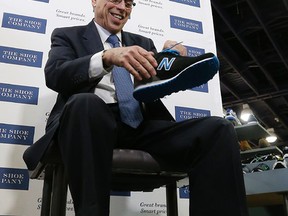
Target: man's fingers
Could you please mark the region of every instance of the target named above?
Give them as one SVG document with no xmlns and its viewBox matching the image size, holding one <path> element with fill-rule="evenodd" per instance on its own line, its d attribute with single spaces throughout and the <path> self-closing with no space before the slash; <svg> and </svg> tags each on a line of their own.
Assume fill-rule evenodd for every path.
<svg viewBox="0 0 288 216">
<path fill-rule="evenodd" d="M 146 50 L 139 50 L 139 55 L 136 55 L 135 57 L 136 61 L 140 64 L 136 64 L 136 68 L 144 77 L 149 78 L 156 75 L 155 67 L 157 67 L 157 62 L 151 52 L 147 52 Z"/>
<path fill-rule="evenodd" d="M 143 78 L 149 78 L 156 75 L 156 72 L 155 67 L 157 67 L 157 62 L 154 57 L 152 52 L 149 52 L 142 48 L 138 46 L 130 46 L 132 47 L 128 47 L 114 48 L 114 54 L 110 59 L 114 62 L 113 64 L 118 66 L 125 67 L 136 79 L 140 80 Z"/>
<path fill-rule="evenodd" d="M 128 63 L 127 61 L 124 65 L 124 66 L 136 79 L 141 80 L 143 79 L 141 78 L 145 78 L 147 79 L 151 77 L 151 75 L 149 71 L 139 62 L 135 59 L 130 59 L 132 60 Z M 152 66 L 153 70 L 155 69 Z"/>
<path fill-rule="evenodd" d="M 139 80 L 139 81 L 143 79 L 139 72 L 134 69 L 135 68 L 130 65 L 128 65 L 126 66 L 125 67 L 129 73 L 131 73 L 135 78 L 135 79 Z"/>
<path fill-rule="evenodd" d="M 151 52 L 147 52 L 146 49 L 144 54 L 143 52 L 143 55 L 149 62 L 154 68 L 158 66 L 158 64 L 155 58 L 154 57 L 154 53 L 150 51 Z"/>
</svg>

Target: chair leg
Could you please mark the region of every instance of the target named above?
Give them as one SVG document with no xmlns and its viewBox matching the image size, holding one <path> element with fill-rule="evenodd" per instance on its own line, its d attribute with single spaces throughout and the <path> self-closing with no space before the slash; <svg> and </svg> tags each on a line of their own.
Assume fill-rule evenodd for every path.
<svg viewBox="0 0 288 216">
<path fill-rule="evenodd" d="M 284 215 L 287 216 L 288 216 L 288 194 L 286 191 L 283 195 L 283 200 L 284 206 L 283 204 L 284 208 Z"/>
<path fill-rule="evenodd" d="M 175 181 L 174 183 L 173 183 L 166 185 L 166 193 L 167 211 L 167 216 L 178 216 L 178 211 L 177 194 L 177 186 Z"/>
<path fill-rule="evenodd" d="M 43 184 L 42 197 L 41 212 L 41 216 L 49 216 L 50 214 L 51 197 L 52 189 L 53 172 L 53 168 L 51 165 L 47 165 L 47 166 L 45 169 L 44 183 Z"/>
<path fill-rule="evenodd" d="M 67 185 L 67 181 L 65 176 L 64 169 L 63 165 L 56 165 L 54 170 L 53 179 L 53 186 L 51 204 L 51 215 L 49 216 L 65 216 L 66 214 L 67 191 L 68 186 Z"/>
</svg>

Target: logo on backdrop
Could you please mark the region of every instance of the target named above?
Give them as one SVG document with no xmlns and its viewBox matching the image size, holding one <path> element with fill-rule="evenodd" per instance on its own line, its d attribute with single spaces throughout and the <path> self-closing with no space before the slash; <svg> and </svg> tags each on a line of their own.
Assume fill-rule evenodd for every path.
<svg viewBox="0 0 288 216">
<path fill-rule="evenodd" d="M 189 46 L 185 46 L 187 50 L 187 55 L 193 57 L 200 56 L 198 55 L 203 55 L 205 53 L 205 49 L 201 48 L 193 47 Z"/>
<path fill-rule="evenodd" d="M 4 101 L 11 102 L 27 104 L 32 104 L 37 105 L 38 103 L 39 88 L 33 87 L 16 85 L 0 83 L 0 101 Z"/>
<path fill-rule="evenodd" d="M 33 1 L 38 1 L 42 2 L 49 3 L 49 0 L 35 0 Z"/>
<path fill-rule="evenodd" d="M 193 88 L 190 90 L 199 92 L 208 93 L 209 92 L 208 88 L 208 84 L 206 83 L 207 84 L 203 84 L 199 86 Z"/>
<path fill-rule="evenodd" d="M 189 190 L 189 186 L 185 186 L 180 188 L 179 189 L 179 197 L 183 199 L 189 199 L 189 195 L 190 191 Z"/>
<path fill-rule="evenodd" d="M 66 212 L 67 214 L 65 215 L 71 215 L 69 214 L 67 213 L 70 212 L 68 213 L 72 212 L 76 211 L 74 209 L 73 201 L 72 198 L 68 198 L 66 202 Z M 42 204 L 42 197 L 38 197 L 36 201 L 37 205 L 36 209 L 39 210 L 41 210 Z M 2 216 L 1 214 L 0 216 Z"/>
<path fill-rule="evenodd" d="M 175 112 L 176 122 L 181 121 L 189 119 L 199 118 L 204 117 L 211 116 L 211 114 L 209 110 L 197 109 L 193 108 L 183 107 L 175 106 Z"/>
<path fill-rule="evenodd" d="M 205 49 L 194 47 L 189 46 L 185 46 L 187 50 L 187 55 L 193 57 L 195 57 L 201 55 L 205 53 Z M 192 88 L 191 90 L 195 91 L 208 93 L 208 84 L 206 83 L 207 84 L 203 84 L 197 87 Z"/>
<path fill-rule="evenodd" d="M 142 33 L 143 34 L 154 36 L 164 37 L 164 33 L 165 33 L 163 29 L 161 28 L 149 26 L 141 24 L 139 24 L 138 27 L 138 32 Z"/>
<path fill-rule="evenodd" d="M 25 145 L 30 145 L 33 143 L 35 128 L 36 127 L 17 125 L 15 125 L 0 123 L 0 143 L 14 144 Z"/>
<path fill-rule="evenodd" d="M 24 190 L 28 190 L 29 186 L 29 177 L 28 170 L 26 169 L 5 168 L 1 168 L 0 166 L 0 189 L 5 189 Z"/>
<path fill-rule="evenodd" d="M 0 62 L 4 63 L 20 65 L 28 66 L 32 67 L 36 67 L 41 68 L 42 64 L 43 53 L 41 52 L 29 50 L 20 49 L 16 48 L 0 46 Z"/>
<path fill-rule="evenodd" d="M 200 0 L 170 0 L 170 1 L 179 3 L 188 5 L 196 7 L 200 7 Z"/>
<path fill-rule="evenodd" d="M 33 17 L 24 16 L 15 14 L 5 13 L 3 14 L 2 27 L 20 30 L 33 32 L 45 34 L 46 30 L 47 20 Z"/>
<path fill-rule="evenodd" d="M 111 191 L 110 194 L 112 196 L 125 196 L 130 197 L 131 196 L 131 192 L 129 191 Z"/>
<path fill-rule="evenodd" d="M 158 215 L 166 215 L 167 211 L 167 207 L 166 203 L 161 203 L 150 201 L 147 202 L 143 201 L 139 203 L 139 208 L 140 206 L 139 212 L 140 214 L 151 215 L 149 214 Z"/>
<path fill-rule="evenodd" d="M 60 9 L 56 9 L 56 17 L 59 18 L 65 19 L 73 21 L 78 21 L 85 22 L 85 18 L 86 18 L 85 14 L 81 12 L 74 12 L 67 10 Z"/>
<path fill-rule="evenodd" d="M 203 31 L 202 22 L 194 20 L 184 18 L 170 15 L 170 27 L 173 28 L 179 29 L 181 30 L 193 32 L 203 34 Z"/>
<path fill-rule="evenodd" d="M 138 0 L 137 4 L 150 7 L 152 9 L 163 9 L 163 5 L 162 0 L 152 0 L 154 1 L 150 0 Z"/>
</svg>

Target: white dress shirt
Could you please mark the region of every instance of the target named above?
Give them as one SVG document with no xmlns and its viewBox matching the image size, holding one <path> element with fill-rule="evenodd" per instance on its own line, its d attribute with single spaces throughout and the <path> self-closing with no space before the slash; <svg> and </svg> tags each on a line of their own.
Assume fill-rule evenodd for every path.
<svg viewBox="0 0 288 216">
<path fill-rule="evenodd" d="M 107 103 L 116 103 L 117 99 L 115 93 L 115 88 L 111 71 L 112 71 L 113 66 L 107 70 L 105 70 L 103 66 L 102 57 L 103 51 L 96 53 L 92 56 L 92 57 L 90 61 L 89 70 L 89 77 L 92 79 L 99 78 L 103 77 L 99 83 L 97 85 L 94 91 L 94 93 Z M 109 32 L 95 22 L 94 22 L 96 26 L 98 31 L 105 50 L 112 48 L 111 44 L 107 43 L 106 41 L 110 34 Z M 117 34 L 117 35 L 120 41 L 120 46 L 122 46 L 121 37 L 121 32 Z"/>
</svg>

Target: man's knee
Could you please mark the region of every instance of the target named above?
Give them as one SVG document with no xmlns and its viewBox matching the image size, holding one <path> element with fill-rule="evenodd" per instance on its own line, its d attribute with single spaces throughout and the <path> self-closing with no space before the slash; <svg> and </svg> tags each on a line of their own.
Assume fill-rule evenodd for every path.
<svg viewBox="0 0 288 216">
<path fill-rule="evenodd" d="M 212 116 L 214 117 L 209 117 L 208 120 L 210 125 L 215 125 L 217 129 L 218 128 L 223 128 L 225 130 L 230 131 L 234 131 L 234 128 L 232 123 L 224 118 L 216 116 Z"/>
<path fill-rule="evenodd" d="M 230 146 L 232 142 L 233 143 L 237 143 L 237 136 L 234 127 L 231 122 L 221 117 L 213 116 L 214 117 L 209 117 L 205 119 L 203 119 L 203 127 L 204 138 L 207 142 L 208 139 L 208 143 L 213 143 L 213 145 L 226 145 L 228 142 Z"/>
<path fill-rule="evenodd" d="M 221 145 L 228 145 L 228 147 L 234 146 L 238 146 L 237 144 L 238 138 L 237 140 L 237 135 L 233 125 L 231 122 L 223 118 L 219 117 L 214 117 L 212 121 L 215 121 L 211 123 L 214 124 L 215 124 L 215 135 L 214 135 L 218 141 Z M 233 145 L 234 144 L 236 145 Z"/>
<path fill-rule="evenodd" d="M 62 113 L 62 119 L 63 117 L 64 116 L 70 118 L 77 119 L 80 121 L 90 122 L 94 124 L 94 125 L 101 124 L 107 124 L 107 126 L 115 128 L 115 120 L 111 111 L 108 105 L 100 98 L 96 95 L 92 93 L 80 93 L 71 96 L 65 105 L 64 109 Z"/>
</svg>

